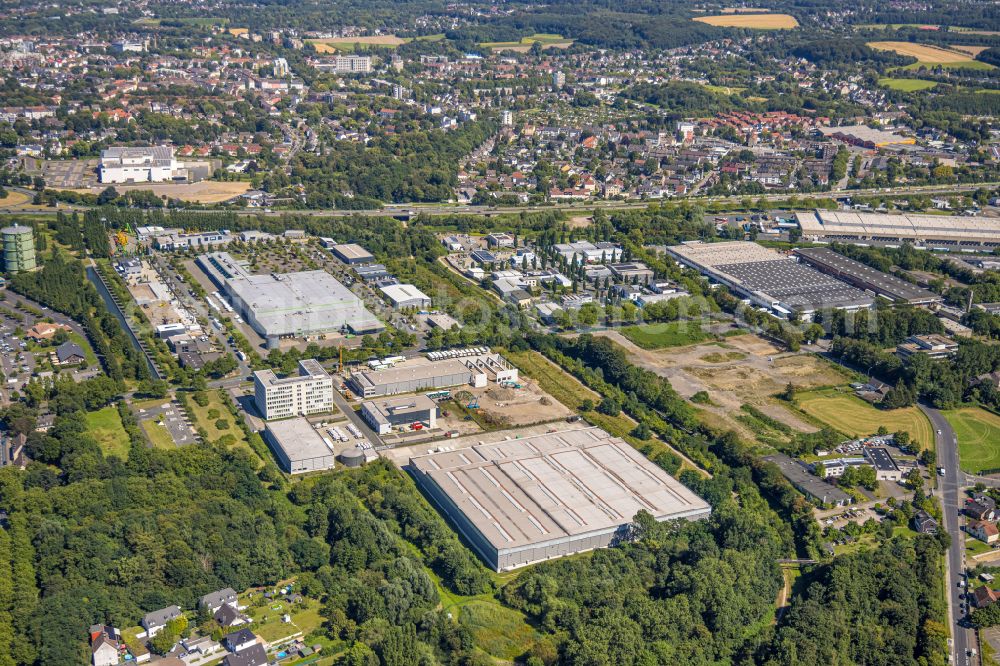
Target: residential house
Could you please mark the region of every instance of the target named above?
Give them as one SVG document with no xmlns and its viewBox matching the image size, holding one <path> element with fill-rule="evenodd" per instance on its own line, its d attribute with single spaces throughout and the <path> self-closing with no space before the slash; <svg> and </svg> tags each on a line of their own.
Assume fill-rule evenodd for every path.
<svg viewBox="0 0 1000 666">
<path fill-rule="evenodd" d="M 994 523 L 980 520 L 976 520 L 969 523 L 966 529 L 971 535 L 987 544 L 992 544 L 1000 540 L 1000 532 Z"/>
<path fill-rule="evenodd" d="M 222 666 L 266 666 L 268 660 L 266 652 L 263 646 L 259 644 L 255 644 L 242 652 L 227 655 L 222 662 Z"/>
<path fill-rule="evenodd" d="M 980 521 L 994 521 L 997 517 L 995 501 L 990 497 L 983 495 L 979 495 L 967 501 L 963 510 L 966 515 L 975 520 Z"/>
<path fill-rule="evenodd" d="M 85 354 L 82 348 L 77 344 L 73 342 L 66 342 L 56 348 L 55 353 L 59 365 L 76 365 L 85 362 Z"/>
<path fill-rule="evenodd" d="M 46 341 L 52 339 L 58 331 L 62 330 L 69 331 L 70 327 L 63 324 L 44 322 L 38 322 L 25 332 L 26 337 L 36 341 Z"/>
<path fill-rule="evenodd" d="M 975 607 L 982 608 L 994 604 L 1000 597 L 1000 593 L 985 585 L 976 589 L 972 594 L 972 602 Z"/>
<path fill-rule="evenodd" d="M 234 604 L 226 603 L 216 610 L 212 618 L 223 628 L 237 627 L 248 623 L 248 618 L 240 612 Z"/>
<path fill-rule="evenodd" d="M 237 593 L 231 588 L 224 588 L 210 593 L 201 597 L 198 604 L 199 608 L 204 608 L 213 613 L 220 609 L 224 605 L 238 606 Z"/>
<path fill-rule="evenodd" d="M 936 534 L 938 527 L 938 523 L 934 518 L 924 511 L 918 511 L 914 516 L 912 520 L 912 527 L 916 532 L 926 534 Z"/>
<path fill-rule="evenodd" d="M 244 628 L 226 635 L 223 639 L 223 643 L 226 648 L 232 652 L 237 653 L 244 651 L 257 643 L 258 639 L 256 635 L 248 629 Z"/>
<path fill-rule="evenodd" d="M 102 632 L 91 642 L 92 658 L 92 662 L 93 666 L 118 666 L 121 655 L 121 647 L 119 641 Z"/>
<path fill-rule="evenodd" d="M 146 631 L 149 638 L 153 637 L 163 629 L 165 628 L 168 622 L 181 616 L 181 611 L 178 606 L 173 605 L 168 607 L 146 614 L 143 619 L 141 624 Z"/>
</svg>

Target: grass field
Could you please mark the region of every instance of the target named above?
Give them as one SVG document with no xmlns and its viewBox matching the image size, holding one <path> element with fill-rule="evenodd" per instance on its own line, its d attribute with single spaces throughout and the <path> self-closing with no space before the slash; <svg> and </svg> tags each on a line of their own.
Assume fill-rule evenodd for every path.
<svg viewBox="0 0 1000 666">
<path fill-rule="evenodd" d="M 354 45 L 361 45 L 393 49 L 408 41 L 393 35 L 379 35 L 348 38 L 308 39 L 304 42 L 311 44 L 318 53 L 350 52 L 354 50 Z"/>
<path fill-rule="evenodd" d="M 495 602 L 476 600 L 468 603 L 461 607 L 459 623 L 469 629 L 475 638 L 476 645 L 495 658 L 511 661 L 525 653 L 539 636 L 537 631 L 525 622 L 524 616 Z"/>
<path fill-rule="evenodd" d="M 1000 417 L 977 407 L 970 407 L 944 412 L 945 417 L 954 429 L 958 440 L 960 463 L 962 469 L 974 473 L 984 470 L 1000 468 Z"/>
<path fill-rule="evenodd" d="M 207 440 L 213 442 L 227 435 L 232 435 L 237 440 L 234 446 L 240 446 L 252 451 L 242 429 L 238 426 L 237 422 L 221 399 L 216 391 L 209 390 L 205 392 L 209 399 L 205 407 L 198 405 L 193 398 L 189 399 L 189 404 L 194 416 L 194 426 L 204 428 L 208 435 Z M 228 423 L 228 428 L 222 429 L 217 428 L 216 423 L 220 418 Z M 210 417 L 209 413 L 213 410 L 218 411 L 219 417 Z"/>
<path fill-rule="evenodd" d="M 880 426 L 884 426 L 891 432 L 902 430 L 909 432 L 912 441 L 925 448 L 934 444 L 934 434 L 930 422 L 916 406 L 893 410 L 879 410 L 851 394 L 834 390 L 822 390 L 799 393 L 796 397 L 797 406 L 804 413 L 822 422 L 851 437 L 859 437 L 875 433 Z"/>
<path fill-rule="evenodd" d="M 0 208 L 14 207 L 18 207 L 31 202 L 31 197 L 25 193 L 11 190 L 7 190 L 7 195 L 0 199 Z"/>
<path fill-rule="evenodd" d="M 166 427 L 151 420 L 145 420 L 139 424 L 148 437 L 155 448 L 170 450 L 174 449 L 176 445 Z"/>
<path fill-rule="evenodd" d="M 620 332 L 629 340 L 640 347 L 651 350 L 692 345 L 702 342 L 710 338 L 709 334 L 705 333 L 697 322 L 669 322 L 665 323 L 625 327 Z"/>
<path fill-rule="evenodd" d="M 948 68 L 992 69 L 994 66 L 973 59 L 969 54 L 938 47 L 898 41 L 879 41 L 867 43 L 869 47 L 877 50 L 892 51 L 899 54 L 916 58 L 918 62 L 907 66 L 901 69 L 908 70 L 918 69 L 923 66 L 938 66 Z"/>
<path fill-rule="evenodd" d="M 263 606 L 252 606 L 246 611 L 254 621 L 252 627 L 254 632 L 266 641 L 272 643 L 300 631 L 304 637 L 322 625 L 323 619 L 320 613 L 321 605 L 319 601 L 307 597 L 300 604 L 294 605 L 289 604 L 282 599 L 276 600 Z M 291 614 L 291 623 L 285 623 L 280 620 L 285 613 Z"/>
<path fill-rule="evenodd" d="M 882 78 L 877 82 L 882 86 L 894 90 L 906 92 L 912 92 L 931 89 L 937 86 L 937 82 L 910 78 Z"/>
<path fill-rule="evenodd" d="M 550 48 L 566 48 L 572 44 L 574 40 L 565 38 L 561 35 L 557 34 L 543 33 L 536 33 L 528 37 L 523 37 L 518 41 L 496 42 L 483 42 L 478 45 L 483 48 L 488 48 L 492 50 L 509 50 L 513 51 L 526 52 L 530 50 L 533 44 L 539 43 L 543 49 Z"/>
<path fill-rule="evenodd" d="M 105 455 L 115 455 L 124 460 L 128 457 L 130 445 L 129 438 L 122 424 L 117 408 L 112 405 L 95 412 L 86 412 L 85 417 L 87 425 L 87 431 L 99 444 Z"/>
<path fill-rule="evenodd" d="M 726 27 L 760 29 L 792 29 L 800 26 L 794 16 L 787 14 L 775 14 L 767 13 L 757 14 L 731 13 L 728 14 L 698 17 L 693 20 L 718 27 Z"/>
</svg>

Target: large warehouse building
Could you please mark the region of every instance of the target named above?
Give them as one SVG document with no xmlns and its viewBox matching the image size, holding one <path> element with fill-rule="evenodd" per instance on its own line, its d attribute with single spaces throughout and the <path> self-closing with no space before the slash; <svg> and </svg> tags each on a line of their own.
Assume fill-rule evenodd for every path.
<svg viewBox="0 0 1000 666">
<path fill-rule="evenodd" d="M 358 297 L 327 272 L 319 270 L 280 274 L 252 274 L 227 252 L 215 252 L 198 257 L 198 264 L 229 298 L 233 306 L 259 334 L 267 340 L 268 348 L 276 348 L 281 338 L 306 337 L 339 332 L 346 329 L 355 334 L 375 333 L 384 330 L 384 326 L 364 305 Z"/>
<path fill-rule="evenodd" d="M 412 360 L 389 369 L 354 372 L 349 381 L 352 390 L 360 396 L 366 398 L 414 392 L 424 390 L 447 388 L 469 384 L 482 388 L 491 380 L 501 384 L 518 380 L 518 370 L 497 354 L 484 354 L 460 358 L 451 358 L 428 362 Z"/>
<path fill-rule="evenodd" d="M 934 248 L 955 249 L 959 247 L 978 248 L 991 248 L 1000 246 L 1000 218 L 977 216 L 952 216 L 909 214 L 887 214 L 840 211 L 816 211 L 796 214 L 796 220 L 802 232 L 803 239 L 813 241 L 874 242 L 889 244 L 899 244 L 905 241 Z"/>
<path fill-rule="evenodd" d="M 335 464 L 335 457 L 332 445 L 326 441 L 305 418 L 300 417 L 268 423 L 265 430 L 264 437 L 275 454 L 282 468 L 290 474 L 296 474 L 333 469 Z"/>
<path fill-rule="evenodd" d="M 871 308 L 875 300 L 863 291 L 770 249 L 751 242 L 733 241 L 715 243 L 692 242 L 666 248 L 667 252 L 681 264 L 697 270 L 712 280 L 729 288 L 733 293 L 759 307 L 767 308 L 779 316 L 788 317 L 794 313 L 808 321 L 816 311 L 833 309 L 854 310 Z"/>
<path fill-rule="evenodd" d="M 110 147 L 101 152 L 99 168 L 100 183 L 157 182 L 171 181 L 178 172 L 178 164 L 174 156 L 173 148 L 166 146 L 156 146 L 152 147 Z"/>
<path fill-rule="evenodd" d="M 793 252 L 803 262 L 822 272 L 861 289 L 898 303 L 907 303 L 913 305 L 927 305 L 942 301 L 942 296 L 892 275 L 878 270 L 826 248 L 798 248 Z"/>
<path fill-rule="evenodd" d="M 637 512 L 646 511 L 659 521 L 706 518 L 711 512 L 708 504 L 621 439 L 595 427 L 526 436 L 522 438 L 434 453 L 410 459 L 410 468 L 416 480 L 494 571 L 510 570 L 536 562 L 609 546 L 622 538 Z"/>
</svg>

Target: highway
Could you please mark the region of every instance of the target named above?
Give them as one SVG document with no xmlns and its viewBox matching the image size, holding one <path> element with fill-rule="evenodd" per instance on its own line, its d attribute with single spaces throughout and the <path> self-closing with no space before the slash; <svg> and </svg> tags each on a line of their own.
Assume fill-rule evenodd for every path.
<svg viewBox="0 0 1000 666">
<path fill-rule="evenodd" d="M 859 190 L 838 190 L 808 194 L 788 193 L 747 196 L 740 195 L 724 196 L 690 196 L 671 199 L 614 201 L 606 200 L 572 202 L 552 205 L 499 207 L 476 206 L 464 204 L 389 204 L 377 209 L 366 210 L 318 209 L 226 209 L 222 208 L 184 209 L 189 212 L 213 212 L 228 210 L 242 216 L 279 217 L 285 215 L 297 215 L 317 217 L 384 216 L 410 217 L 418 215 L 439 216 L 459 214 L 493 216 L 548 211 L 576 212 L 582 214 L 598 209 L 608 211 L 617 210 L 644 209 L 662 202 L 689 202 L 695 204 L 740 204 L 748 199 L 754 203 L 762 199 L 769 202 L 786 201 L 793 196 L 804 200 L 850 196 L 886 196 L 952 194 L 1000 187 L 1000 182 L 968 184 L 915 186 L 892 188 L 879 188 Z M 56 208 L 15 207 L 0 209 L 0 214 L 25 213 L 39 215 L 54 215 L 58 212 L 81 212 L 91 207 L 60 203 Z M 25 189 L 26 193 L 35 194 Z"/>
<path fill-rule="evenodd" d="M 944 525 L 952 540 L 946 556 L 946 583 L 951 629 L 953 637 L 952 651 L 953 665 L 969 664 L 968 649 L 976 644 L 974 632 L 965 625 L 964 601 L 958 597 L 967 589 L 958 585 L 965 578 L 964 536 L 961 530 L 959 511 L 963 501 L 962 494 L 965 477 L 959 468 L 959 459 L 956 435 L 948 422 L 937 409 L 921 404 L 920 408 L 929 418 L 936 433 L 937 464 L 945 470 L 944 477 L 939 477 L 939 487 Z"/>
</svg>

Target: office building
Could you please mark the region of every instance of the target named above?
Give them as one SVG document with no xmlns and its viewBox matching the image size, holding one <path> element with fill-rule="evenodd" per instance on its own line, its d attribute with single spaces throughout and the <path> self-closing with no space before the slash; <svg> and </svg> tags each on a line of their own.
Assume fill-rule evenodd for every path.
<svg viewBox="0 0 1000 666">
<path fill-rule="evenodd" d="M 797 489 L 817 504 L 838 507 L 849 505 L 853 502 L 853 497 L 834 485 L 823 480 L 811 473 L 805 464 L 786 455 L 778 453 L 763 457 L 762 459 L 776 465 L 784 477 Z"/>
<path fill-rule="evenodd" d="M 3 248 L 4 270 L 10 273 L 15 273 L 34 270 L 37 266 L 34 237 L 32 227 L 20 225 L 14 225 L 0 230 L 0 236 L 2 236 Z"/>
<path fill-rule="evenodd" d="M 316 359 L 299 360 L 299 375 L 280 378 L 270 369 L 254 372 L 255 404 L 259 413 L 267 420 L 285 418 L 295 416 L 329 412 L 333 410 L 333 380 Z"/>
<path fill-rule="evenodd" d="M 306 419 L 302 417 L 267 423 L 264 433 L 264 438 L 274 453 L 281 467 L 290 474 L 298 474 L 333 469 L 335 465 L 335 456 L 332 444 L 318 433 Z"/>
<path fill-rule="evenodd" d="M 437 427 L 436 421 L 438 409 L 437 404 L 431 399 L 424 395 L 415 395 L 401 398 L 385 398 L 364 402 L 361 407 L 361 415 L 373 430 L 380 435 L 389 434 L 393 427 L 407 427 L 417 423 L 432 430 Z"/>
<path fill-rule="evenodd" d="M 959 348 L 958 343 L 950 338 L 937 334 L 917 335 L 908 337 L 904 342 L 897 345 L 896 350 L 897 355 L 904 358 L 917 354 L 922 354 L 933 359 L 945 359 L 951 357 Z"/>
<path fill-rule="evenodd" d="M 409 466 L 418 484 L 493 570 L 503 571 L 554 558 L 608 546 L 628 535 L 628 528 L 638 512 L 646 511 L 659 521 L 679 519 L 695 520 L 709 517 L 710 505 L 622 440 L 594 426 L 527 436 L 516 439 L 476 445 L 411 458 Z"/>
<path fill-rule="evenodd" d="M 105 149 L 101 153 L 99 168 L 100 183 L 158 182 L 171 181 L 178 170 L 178 164 L 174 156 L 173 148 L 166 146 L 157 146 L 153 147 L 113 147 Z"/>
</svg>

